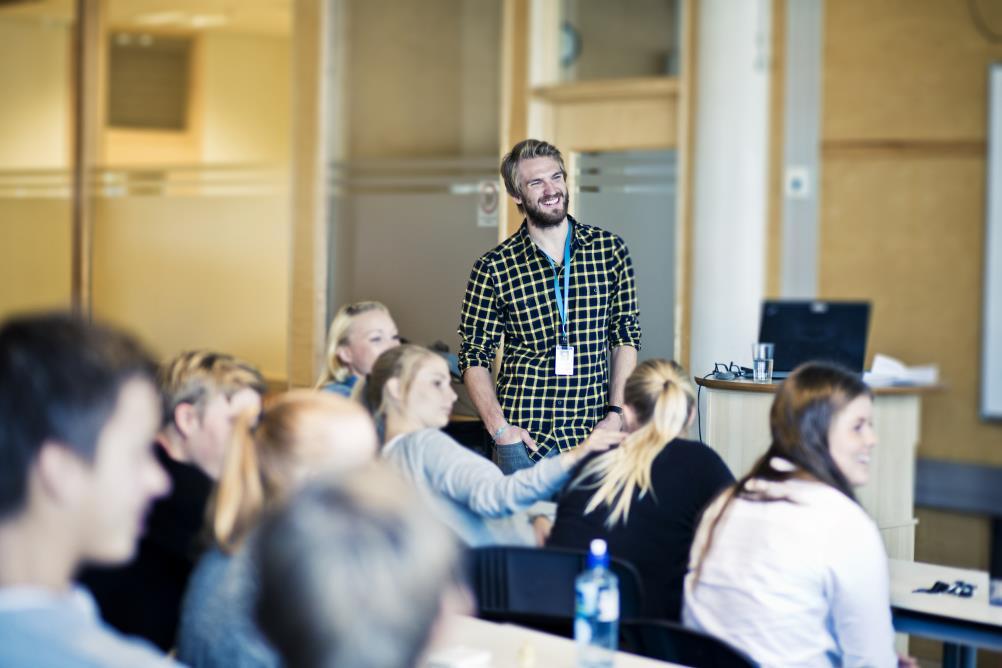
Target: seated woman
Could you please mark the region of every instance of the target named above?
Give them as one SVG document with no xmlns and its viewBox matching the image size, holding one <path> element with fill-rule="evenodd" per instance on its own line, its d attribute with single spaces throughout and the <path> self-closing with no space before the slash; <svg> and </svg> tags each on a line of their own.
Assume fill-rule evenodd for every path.
<svg viewBox="0 0 1002 668">
<path fill-rule="evenodd" d="M 326 367 L 315 385 L 319 389 L 350 397 L 358 380 L 368 375 L 374 362 L 383 351 L 400 344 L 400 338 L 395 323 L 384 305 L 375 301 L 364 301 L 342 306 L 333 318 L 328 333 Z"/>
<path fill-rule="evenodd" d="M 592 538 L 605 538 L 612 556 L 624 559 L 636 565 L 645 587 L 647 616 L 677 620 L 680 614 L 683 579 L 687 570 L 689 552 L 702 510 L 735 479 L 719 456 L 705 445 L 679 437 L 695 417 L 695 396 L 682 368 L 672 361 L 649 360 L 639 364 L 627 380 L 624 391 L 624 417 L 629 436 L 616 448 L 583 461 L 558 500 L 557 516 L 547 546 L 586 550 Z"/>
<path fill-rule="evenodd" d="M 597 429 L 576 449 L 555 457 L 548 457 L 534 466 L 506 476 L 489 460 L 468 450 L 439 430 L 448 423 L 456 395 L 451 387 L 448 366 L 443 358 L 430 350 L 414 345 L 403 345 L 384 352 L 374 365 L 361 395 L 380 424 L 384 442 L 380 455 L 414 482 L 432 506 L 440 509 L 441 518 L 467 545 L 510 544 L 530 544 L 534 541 L 526 516 L 510 519 L 513 514 L 526 510 L 537 501 L 548 499 L 564 485 L 573 467 L 588 453 L 605 449 L 622 439 L 623 433 Z"/>
<path fill-rule="evenodd" d="M 209 525 L 213 546 L 204 554 L 192 574 L 182 605 L 177 647 L 178 660 L 193 668 L 279 666 L 278 657 L 253 625 L 253 608 L 257 579 L 252 568 L 249 545 L 254 542 L 250 534 L 264 509 L 284 500 L 309 477 L 322 472 L 354 471 L 375 458 L 377 442 L 371 419 L 360 405 L 340 396 L 300 390 L 282 396 L 264 412 L 252 435 L 247 420 L 237 427 L 210 510 Z"/>
<path fill-rule="evenodd" d="M 691 553 L 691 570 L 685 581 L 684 625 L 712 634 L 747 652 L 759 664 L 771 666 L 853 666 L 888 667 L 897 665 L 890 611 L 887 557 L 877 527 L 854 498 L 852 488 L 867 483 L 871 453 L 876 444 L 871 393 L 857 375 L 834 365 L 812 362 L 798 367 L 778 388 L 770 414 L 772 444 L 747 474 L 708 508 L 699 527 Z"/>
</svg>

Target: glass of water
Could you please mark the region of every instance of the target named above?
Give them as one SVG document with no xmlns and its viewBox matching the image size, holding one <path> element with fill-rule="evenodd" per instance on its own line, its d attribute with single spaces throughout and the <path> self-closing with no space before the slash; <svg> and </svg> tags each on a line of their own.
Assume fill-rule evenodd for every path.
<svg viewBox="0 0 1002 668">
<path fill-rule="evenodd" d="M 753 381 L 761 383 L 771 383 L 773 370 L 774 356 L 774 343 L 759 342 L 753 345 L 752 351 L 753 367 Z"/>
</svg>

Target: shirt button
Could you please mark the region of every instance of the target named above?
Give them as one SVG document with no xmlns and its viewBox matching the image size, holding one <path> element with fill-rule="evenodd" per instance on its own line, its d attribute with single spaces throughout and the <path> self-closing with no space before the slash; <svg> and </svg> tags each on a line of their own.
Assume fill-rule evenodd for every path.
<svg viewBox="0 0 1002 668">
<path fill-rule="evenodd" d="M 563 406 L 563 401 L 561 400 L 557 400 L 556 403 L 557 406 Z"/>
</svg>

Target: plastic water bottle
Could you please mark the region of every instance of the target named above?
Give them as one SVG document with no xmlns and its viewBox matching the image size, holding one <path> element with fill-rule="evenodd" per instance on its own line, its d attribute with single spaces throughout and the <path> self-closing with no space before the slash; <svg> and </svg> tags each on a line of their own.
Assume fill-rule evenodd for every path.
<svg viewBox="0 0 1002 668">
<path fill-rule="evenodd" d="M 576 598 L 574 632 L 577 649 L 579 668 L 612 668 L 618 640 L 619 598 L 618 579 L 609 569 L 609 558 L 606 542 L 600 539 L 591 541 L 587 569 L 576 578 L 575 585 Z"/>
</svg>

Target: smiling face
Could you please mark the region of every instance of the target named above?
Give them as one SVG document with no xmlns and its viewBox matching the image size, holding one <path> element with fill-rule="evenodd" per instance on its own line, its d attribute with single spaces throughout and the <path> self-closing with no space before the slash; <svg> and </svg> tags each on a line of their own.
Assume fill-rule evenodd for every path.
<svg viewBox="0 0 1002 668">
<path fill-rule="evenodd" d="M 564 170 L 555 159 L 548 157 L 540 157 L 521 161 L 518 165 L 518 180 L 522 196 L 514 200 L 522 206 L 529 221 L 538 227 L 553 227 L 560 224 L 567 216 L 569 200 Z"/>
<path fill-rule="evenodd" d="M 336 354 L 347 369 L 356 376 L 366 376 L 371 372 L 372 366 L 381 353 L 400 344 L 400 338 L 395 323 L 388 313 L 379 309 L 373 309 L 357 316 L 351 324 L 345 342 L 337 348 Z"/>
<path fill-rule="evenodd" d="M 828 434 L 829 449 L 833 460 L 851 485 L 857 487 L 865 484 L 869 481 L 871 453 L 877 442 L 873 424 L 873 407 L 871 397 L 862 394 L 850 402 L 833 417 Z"/>
<path fill-rule="evenodd" d="M 411 421 L 423 428 L 442 428 L 448 423 L 452 408 L 457 396 L 451 386 L 451 381 L 448 367 L 444 359 L 437 355 L 430 356 L 419 367 L 407 391 L 403 401 L 403 411 Z"/>
</svg>

